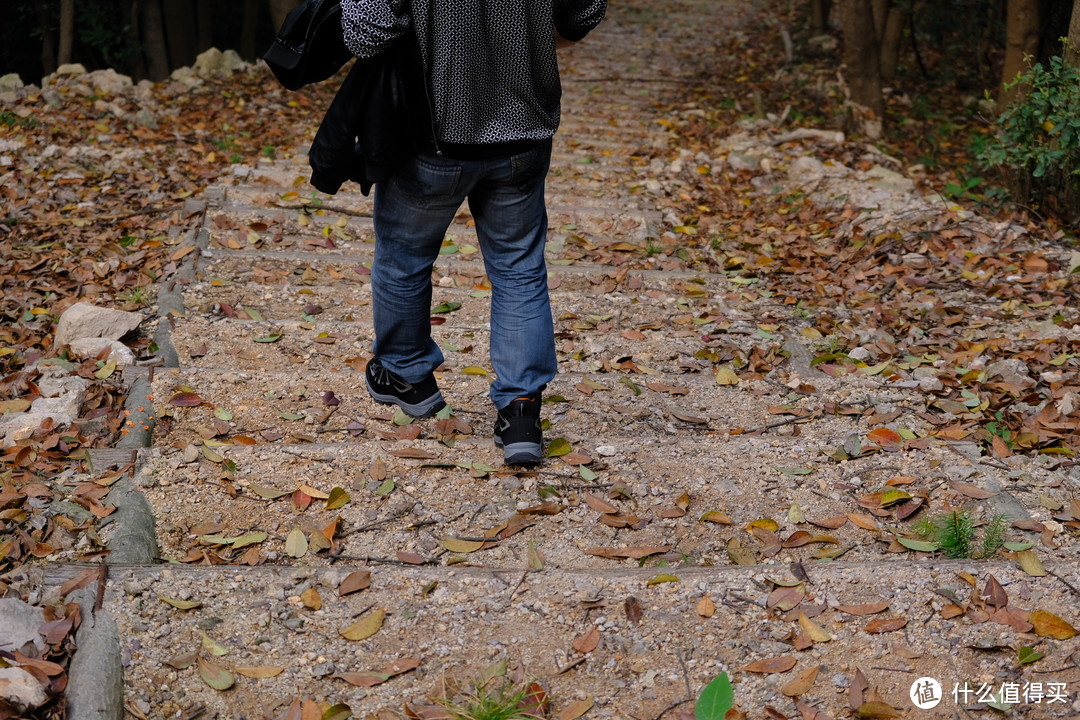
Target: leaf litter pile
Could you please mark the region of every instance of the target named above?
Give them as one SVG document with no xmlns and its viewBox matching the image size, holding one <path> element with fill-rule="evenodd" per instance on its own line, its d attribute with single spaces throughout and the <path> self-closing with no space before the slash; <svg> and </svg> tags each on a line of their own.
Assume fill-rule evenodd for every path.
<svg viewBox="0 0 1080 720">
<path fill-rule="evenodd" d="M 87 450 L 108 447 L 134 427 L 123 411 L 125 389 L 116 363 L 104 356 L 79 360 L 52 343 L 55 324 L 63 310 L 80 301 L 132 311 L 152 310 L 155 285 L 173 279 L 183 255 L 176 249 L 188 227 L 198 219 L 200 204 L 191 198 L 232 170 L 232 163 L 254 164 L 262 157 L 289 150 L 291 124 L 311 123 L 312 111 L 323 103 L 317 96 L 289 97 L 264 73 L 239 72 L 228 78 L 186 76 L 186 81 L 115 88 L 108 72 L 57 76 L 45 89 L 25 87 L 0 106 L 0 410 L 6 420 L 26 411 L 52 387 L 77 377 L 88 384 L 74 424 L 58 427 L 48 421 L 7 441 L 0 468 L 0 593 L 24 594 L 30 587 L 24 565 L 45 560 L 91 560 L 101 555 L 100 521 L 116 510 L 107 497 L 112 485 L 133 467 L 93 468 Z M 76 605 L 44 607 L 47 653 L 40 658 L 4 657 L 38 677 L 51 700 L 39 706 L 36 717 L 61 716 L 70 641 L 67 633 L 80 623 Z M 124 339 L 140 360 L 153 364 L 152 331 Z"/>
</svg>

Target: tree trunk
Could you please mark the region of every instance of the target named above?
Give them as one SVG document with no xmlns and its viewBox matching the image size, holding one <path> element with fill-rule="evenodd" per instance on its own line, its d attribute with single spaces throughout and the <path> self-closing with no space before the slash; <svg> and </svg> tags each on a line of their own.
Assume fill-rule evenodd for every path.
<svg viewBox="0 0 1080 720">
<path fill-rule="evenodd" d="M 210 0 L 196 0 L 196 51 L 200 53 L 213 46 L 213 38 L 212 5 Z"/>
<path fill-rule="evenodd" d="M 142 26 L 138 0 L 125 0 L 125 8 L 123 17 L 127 18 L 127 35 L 129 47 L 136 48 L 141 47 L 142 43 L 140 30 Z M 147 78 L 147 71 L 145 59 L 142 52 L 133 52 L 129 71 L 132 77 L 136 82 Z"/>
<path fill-rule="evenodd" d="M 48 75 L 53 73 L 57 68 L 57 59 L 49 13 L 46 10 L 43 0 L 35 0 L 35 5 L 38 15 L 42 38 L 41 59 L 43 70 L 43 75 Z"/>
<path fill-rule="evenodd" d="M 872 5 L 872 0 L 842 0 L 840 4 L 844 43 L 844 77 L 852 118 L 858 131 L 871 138 L 880 138 L 883 130 L 884 104 L 880 74 L 880 55 L 875 33 Z"/>
<path fill-rule="evenodd" d="M 872 0 L 871 6 L 872 8 L 875 38 L 880 42 L 884 36 L 887 18 L 892 4 L 891 0 Z"/>
<path fill-rule="evenodd" d="M 143 43 L 147 58 L 148 70 L 148 75 L 151 80 L 158 81 L 168 76 L 170 72 L 163 28 L 161 10 L 158 0 L 141 0 L 143 39 Z"/>
<path fill-rule="evenodd" d="M 811 0 L 811 28 L 815 34 L 825 33 L 829 27 L 829 17 L 831 12 L 832 0 Z"/>
<path fill-rule="evenodd" d="M 884 31 L 880 41 L 880 59 L 881 77 L 883 81 L 890 81 L 895 79 L 897 73 L 906 19 L 905 9 L 894 5 L 889 9 L 885 24 Z"/>
<path fill-rule="evenodd" d="M 1068 63 L 1074 67 L 1080 69 L 1080 0 L 1074 0 L 1071 14 L 1065 58 Z"/>
<path fill-rule="evenodd" d="M 58 65 L 68 64 L 72 62 L 72 58 L 74 39 L 74 0 L 61 0 L 59 20 L 59 42 L 57 52 L 57 61 Z"/>
<path fill-rule="evenodd" d="M 1008 0 L 1006 27 L 1006 44 L 1002 78 L 1002 84 L 1010 82 L 1029 67 L 1024 57 L 1028 55 L 1037 57 L 1040 31 L 1040 9 L 1038 0 Z M 1007 90 L 1003 86 L 999 94 L 997 105 L 999 112 L 1003 111 L 1009 104 L 1023 95 L 1023 87 L 1017 86 Z"/>
<path fill-rule="evenodd" d="M 260 0 L 245 0 L 243 8 L 242 27 L 240 42 L 240 53 L 242 57 L 248 60 L 253 60 L 256 56 L 256 29 L 259 11 Z"/>
<path fill-rule="evenodd" d="M 195 29 L 194 25 L 195 15 L 193 4 L 190 0 L 161 0 L 161 4 L 164 27 L 167 43 L 170 68 L 194 65 L 196 52 L 194 48 L 195 40 Z"/>
<path fill-rule="evenodd" d="M 273 26 L 275 32 L 280 28 L 289 12 L 300 4 L 300 0 L 268 0 L 268 5 Z"/>
</svg>

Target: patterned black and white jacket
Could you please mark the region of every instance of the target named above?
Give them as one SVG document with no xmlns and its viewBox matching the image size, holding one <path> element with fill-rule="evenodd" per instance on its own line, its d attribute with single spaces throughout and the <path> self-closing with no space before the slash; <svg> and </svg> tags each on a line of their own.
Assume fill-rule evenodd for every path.
<svg viewBox="0 0 1080 720">
<path fill-rule="evenodd" d="M 427 77 L 436 141 L 452 145 L 471 146 L 545 140 L 553 135 L 559 126 L 561 89 L 556 54 L 555 30 L 566 40 L 579 41 L 603 20 L 608 0 L 341 0 L 343 30 L 346 46 L 359 58 L 375 57 L 408 32 L 415 32 Z"/>
</svg>

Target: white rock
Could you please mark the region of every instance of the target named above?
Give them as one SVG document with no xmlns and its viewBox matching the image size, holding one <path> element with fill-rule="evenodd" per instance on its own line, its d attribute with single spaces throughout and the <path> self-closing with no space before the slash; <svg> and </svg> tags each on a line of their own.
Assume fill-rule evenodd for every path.
<svg viewBox="0 0 1080 720">
<path fill-rule="evenodd" d="M 115 361 L 118 367 L 130 366 L 135 363 L 134 353 L 125 345 L 117 340 L 102 337 L 86 338 L 78 338 L 68 343 L 71 353 L 77 357 L 84 358 L 96 357 L 105 347 L 112 348 L 107 360 Z"/>
<path fill-rule="evenodd" d="M 11 73 L 0 76 L 0 92 L 13 92 L 24 87 L 24 84 L 18 74 L 14 73 Z"/>
<path fill-rule="evenodd" d="M 99 95 L 106 96 L 125 93 L 128 90 L 133 87 L 133 80 L 128 76 L 121 74 L 110 68 L 111 69 L 98 70 L 88 74 L 86 79 L 90 82 Z"/>
<path fill-rule="evenodd" d="M 234 50 L 227 50 L 223 52 L 216 48 L 210 48 L 197 56 L 194 66 L 194 71 L 200 76 L 205 78 L 217 75 L 228 77 L 235 71 L 244 69 L 247 65 Z"/>
<path fill-rule="evenodd" d="M 847 353 L 849 358 L 859 361 L 866 361 L 871 355 L 870 351 L 866 348 L 860 346 L 853 349 Z"/>
<path fill-rule="evenodd" d="M 614 446 L 608 445 L 597 446 L 596 450 L 597 454 L 605 457 L 609 457 L 613 456 L 617 454 L 617 450 Z"/>
<path fill-rule="evenodd" d="M 137 328 L 144 318 L 141 314 L 94 306 L 88 303 L 80 302 L 70 307 L 61 315 L 55 338 L 55 346 L 60 347 L 80 338 L 107 338 L 117 340 Z"/>
<path fill-rule="evenodd" d="M 48 697 L 41 684 L 34 676 L 19 667 L 12 667 L 8 668 L 0 668 L 0 698 L 15 706 L 16 710 L 21 711 L 41 706 L 48 701 Z"/>
</svg>

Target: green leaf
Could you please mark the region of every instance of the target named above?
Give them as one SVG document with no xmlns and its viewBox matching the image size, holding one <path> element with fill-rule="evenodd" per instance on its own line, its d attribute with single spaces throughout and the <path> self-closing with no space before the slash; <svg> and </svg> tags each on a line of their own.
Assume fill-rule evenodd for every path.
<svg viewBox="0 0 1080 720">
<path fill-rule="evenodd" d="M 1018 552 L 1030 549 L 1036 544 L 1033 542 L 1005 542 L 1003 545 L 1005 549 L 1014 552 Z"/>
<path fill-rule="evenodd" d="M 204 682 L 211 687 L 217 690 L 223 691 L 228 689 L 234 685 L 235 678 L 232 673 L 213 662 L 199 658 L 198 663 L 199 673 Z"/>
<path fill-rule="evenodd" d="M 584 465 L 579 465 L 579 474 L 581 478 L 587 482 L 595 481 L 599 477 L 597 473 L 593 471 Z"/>
<path fill-rule="evenodd" d="M 779 466 L 777 469 L 781 474 L 788 475 L 808 475 L 813 472 L 813 468 Z"/>
<path fill-rule="evenodd" d="M 917 540 L 913 539 L 900 537 L 896 540 L 903 546 L 916 551 L 923 552 L 933 552 L 939 549 L 939 545 L 934 542 Z"/>
<path fill-rule="evenodd" d="M 454 301 L 445 301 L 436 306 L 432 311 L 434 314 L 443 314 L 453 312 L 461 307 L 461 303 Z"/>
<path fill-rule="evenodd" d="M 388 478 L 380 484 L 378 488 L 374 491 L 376 495 L 384 497 L 390 494 L 395 489 L 396 485 L 393 479 Z"/>
<path fill-rule="evenodd" d="M 273 343 L 279 341 L 282 337 L 282 333 L 271 333 L 271 334 L 258 338 L 254 338 L 254 342 L 261 343 Z"/>
<path fill-rule="evenodd" d="M 351 498 L 349 494 L 342 488 L 336 486 L 330 491 L 326 506 L 326 509 L 338 509 L 350 502 Z"/>
<path fill-rule="evenodd" d="M 399 407 L 395 409 L 392 420 L 395 425 L 402 426 L 406 426 L 412 423 L 414 419 L 406 413 Z"/>
<path fill-rule="evenodd" d="M 546 454 L 547 457 L 556 457 L 568 454 L 572 451 L 572 445 L 564 438 L 556 438 L 550 441 Z"/>
<path fill-rule="evenodd" d="M 233 413 L 227 409 L 219 407 L 215 409 L 215 416 L 219 419 L 223 421 L 231 421 L 233 418 Z"/>
<path fill-rule="evenodd" d="M 734 691 L 726 672 L 722 672 L 705 687 L 695 704 L 694 713 L 697 720 L 724 720 L 727 712 L 734 704 Z"/>
<path fill-rule="evenodd" d="M 304 413 L 282 412 L 278 414 L 281 419 L 293 421 L 304 419 L 306 417 Z"/>
<path fill-rule="evenodd" d="M 1032 647 L 1023 646 L 1019 648 L 1018 655 L 1018 662 L 1020 665 L 1033 663 L 1045 657 L 1045 653 L 1037 652 Z"/>
</svg>

